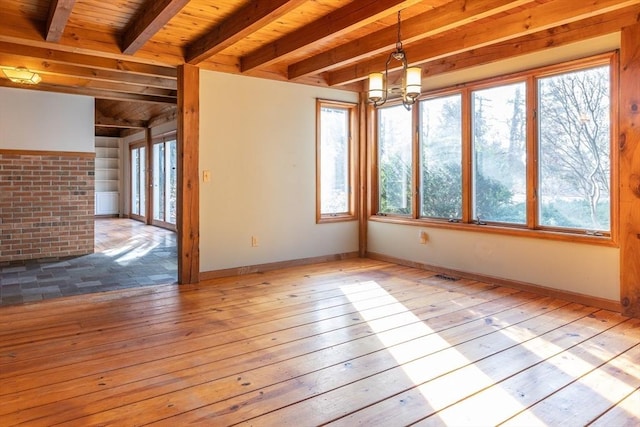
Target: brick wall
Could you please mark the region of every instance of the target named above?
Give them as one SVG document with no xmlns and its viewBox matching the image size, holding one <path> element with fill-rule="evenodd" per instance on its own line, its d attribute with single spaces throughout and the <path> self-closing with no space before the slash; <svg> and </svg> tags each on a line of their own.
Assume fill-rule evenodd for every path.
<svg viewBox="0 0 640 427">
<path fill-rule="evenodd" d="M 89 254 L 94 250 L 94 170 L 95 156 L 91 153 L 32 152 L 8 150 L 0 150 L 0 265 L 22 260 L 60 258 Z"/>
</svg>

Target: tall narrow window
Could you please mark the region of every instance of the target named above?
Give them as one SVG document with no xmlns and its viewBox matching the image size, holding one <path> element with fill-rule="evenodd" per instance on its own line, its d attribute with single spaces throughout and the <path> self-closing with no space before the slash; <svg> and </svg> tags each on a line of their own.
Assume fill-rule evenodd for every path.
<svg viewBox="0 0 640 427">
<path fill-rule="evenodd" d="M 540 190 L 539 205 L 541 226 L 574 228 L 608 232 L 610 228 L 610 88 L 610 66 L 601 66 L 542 78 L 538 79 L 539 115 L 539 161 Z"/>
<path fill-rule="evenodd" d="M 332 101 L 318 100 L 317 105 L 318 112 L 317 163 L 317 221 L 320 222 L 355 219 L 355 147 L 354 143 L 356 111 L 356 105 Z"/>
<path fill-rule="evenodd" d="M 379 214 L 391 214 L 410 215 L 412 211 L 413 192 L 412 187 L 413 162 L 412 149 L 412 114 L 402 104 L 378 109 L 378 156 L 379 172 L 378 177 L 379 199 Z"/>
<path fill-rule="evenodd" d="M 472 107 L 473 181 L 473 218 L 480 223 L 485 221 L 526 224 L 526 161 L 526 84 L 523 82 L 473 91 L 471 99 Z"/>
<path fill-rule="evenodd" d="M 420 165 L 420 187 L 421 207 L 420 216 L 427 217 L 453 219 L 460 219 L 462 215 L 462 128 L 461 94 L 447 96 L 420 101 L 420 152 L 421 156 Z"/>
</svg>

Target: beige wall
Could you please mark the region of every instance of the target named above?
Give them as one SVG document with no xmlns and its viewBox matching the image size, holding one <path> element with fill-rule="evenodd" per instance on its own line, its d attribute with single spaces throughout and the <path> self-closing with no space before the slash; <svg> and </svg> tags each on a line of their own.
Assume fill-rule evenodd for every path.
<svg viewBox="0 0 640 427">
<path fill-rule="evenodd" d="M 207 183 L 200 182 L 200 267 L 202 272 L 358 251 L 358 225 L 356 221 L 320 225 L 315 223 L 315 125 L 316 97 L 357 102 L 357 94 L 329 89 L 205 71 L 200 72 L 200 178 L 203 170 L 211 171 L 211 181 Z M 251 236 L 257 236 L 258 247 L 251 247 Z"/>
</svg>

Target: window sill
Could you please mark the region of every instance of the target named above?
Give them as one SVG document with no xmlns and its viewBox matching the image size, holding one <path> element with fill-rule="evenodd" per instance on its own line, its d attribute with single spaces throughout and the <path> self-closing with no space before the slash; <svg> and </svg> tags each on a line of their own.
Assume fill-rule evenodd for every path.
<svg viewBox="0 0 640 427">
<path fill-rule="evenodd" d="M 336 214 L 334 215 L 324 215 L 317 219 L 316 224 L 329 223 L 353 221 L 357 220 L 357 218 L 355 215 L 347 214 Z"/>
<path fill-rule="evenodd" d="M 481 233 L 498 234 L 511 236 L 580 243 L 612 247 L 620 247 L 613 236 L 605 235 L 601 236 L 559 231 L 544 229 L 529 229 L 523 226 L 509 226 L 489 223 L 480 225 L 473 223 L 451 222 L 445 220 L 425 219 L 413 219 L 394 216 L 385 216 L 371 215 L 368 220 L 376 222 L 389 223 L 434 228 L 447 229 L 461 231 L 467 231 Z"/>
</svg>

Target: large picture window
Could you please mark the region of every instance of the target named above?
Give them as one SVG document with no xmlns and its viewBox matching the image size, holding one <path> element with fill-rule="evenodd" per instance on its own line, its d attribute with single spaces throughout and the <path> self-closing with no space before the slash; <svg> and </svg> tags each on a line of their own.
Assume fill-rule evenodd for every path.
<svg viewBox="0 0 640 427">
<path fill-rule="evenodd" d="M 598 231 L 610 229 L 610 134 L 610 92 L 609 66 L 602 66 L 574 71 L 538 79 L 540 175 L 540 221 L 543 226 L 574 228 Z"/>
<path fill-rule="evenodd" d="M 348 103 L 334 101 L 318 100 L 317 105 L 317 204 L 317 222 L 341 221 L 355 219 L 355 151 L 354 138 L 356 130 L 356 105 Z"/>
<path fill-rule="evenodd" d="M 488 221 L 521 224 L 526 224 L 526 135 L 525 131 L 526 109 L 526 85 L 522 82 L 498 86 L 472 91 L 471 98 L 473 111 L 471 119 L 472 125 L 473 166 L 472 217 L 478 222 Z"/>
<path fill-rule="evenodd" d="M 460 94 L 426 99 L 419 104 L 420 142 L 420 217 L 427 217 L 453 219 L 461 219 L 462 213 L 462 171 L 461 167 L 462 159 L 462 107 Z"/>
<path fill-rule="evenodd" d="M 611 160 L 615 155 L 616 145 L 610 141 L 615 132 L 612 108 L 616 82 L 611 75 L 618 55 L 608 54 L 509 76 L 506 80 L 493 79 L 431 94 L 418 101 L 412 112 L 392 103 L 375 111 L 375 163 L 372 213 L 374 220 L 428 224 L 436 226 L 470 228 L 505 233 L 536 233 L 540 236 L 573 239 L 582 234 L 589 241 L 610 241 L 616 232 L 612 228 L 616 193 L 612 191 Z"/>
</svg>

